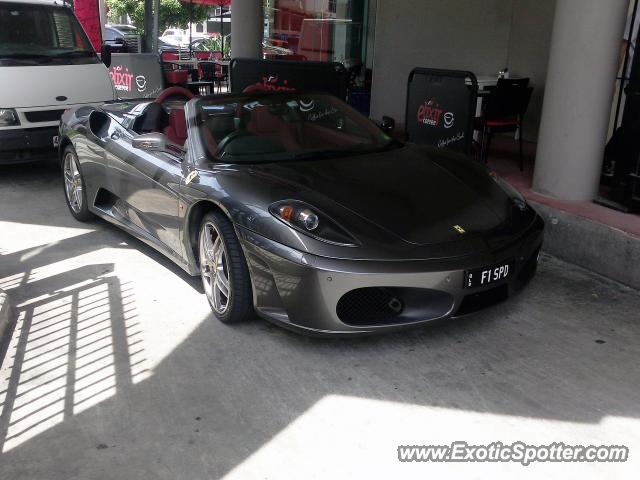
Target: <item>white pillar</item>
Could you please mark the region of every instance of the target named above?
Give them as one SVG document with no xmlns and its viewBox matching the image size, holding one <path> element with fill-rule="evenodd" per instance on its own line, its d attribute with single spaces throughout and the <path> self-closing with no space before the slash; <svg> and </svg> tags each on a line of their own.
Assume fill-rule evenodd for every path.
<svg viewBox="0 0 640 480">
<path fill-rule="evenodd" d="M 600 173 L 618 64 L 618 59 L 628 7 L 628 0 L 557 0 L 555 12 L 548 70 L 542 114 L 533 184 L 534 191 L 552 197 L 567 200 L 591 200 L 597 192 Z"/>
<path fill-rule="evenodd" d="M 262 58 L 263 16 L 263 9 L 262 0 L 233 0 L 231 7 L 231 54 L 232 58 Z"/>
<path fill-rule="evenodd" d="M 106 42 L 105 41 L 106 35 L 105 26 L 107 22 L 107 11 L 106 7 L 105 0 L 98 0 L 98 4 L 99 14 L 101 33 L 102 43 Z"/>
</svg>

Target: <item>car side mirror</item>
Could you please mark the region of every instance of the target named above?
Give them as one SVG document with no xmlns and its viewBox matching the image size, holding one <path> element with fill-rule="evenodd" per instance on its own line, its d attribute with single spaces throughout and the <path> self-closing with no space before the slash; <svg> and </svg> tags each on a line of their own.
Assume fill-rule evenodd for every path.
<svg viewBox="0 0 640 480">
<path fill-rule="evenodd" d="M 387 116 L 383 116 L 382 121 L 380 125 L 381 130 L 386 133 L 389 134 L 393 132 L 395 128 L 395 120 L 391 117 Z"/>
<path fill-rule="evenodd" d="M 185 152 L 183 148 L 169 141 L 167 136 L 158 132 L 153 132 L 151 133 L 142 134 L 133 138 L 132 143 L 133 148 L 149 152 L 159 152 L 166 153 L 178 158 L 182 159 Z"/>
<path fill-rule="evenodd" d="M 167 146 L 168 140 L 164 134 L 156 132 L 142 134 L 133 138 L 132 142 L 132 146 L 137 149 L 153 152 L 167 152 L 168 150 Z"/>
<path fill-rule="evenodd" d="M 108 69 L 111 65 L 112 61 L 112 56 L 111 46 L 105 43 L 104 42 L 101 46 L 101 60 Z"/>
</svg>

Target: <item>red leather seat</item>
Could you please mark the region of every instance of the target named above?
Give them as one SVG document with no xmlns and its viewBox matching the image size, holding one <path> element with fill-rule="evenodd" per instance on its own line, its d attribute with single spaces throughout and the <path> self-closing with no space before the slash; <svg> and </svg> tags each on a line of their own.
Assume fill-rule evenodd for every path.
<svg viewBox="0 0 640 480">
<path fill-rule="evenodd" d="M 165 128 L 163 133 L 168 137 L 171 142 L 183 146 L 187 138 L 187 130 L 186 119 L 184 109 L 172 109 L 169 116 L 169 125 Z"/>
<path fill-rule="evenodd" d="M 282 145 L 286 150 L 290 151 L 300 149 L 300 146 L 296 139 L 293 126 L 287 123 L 275 115 L 271 114 L 266 106 L 257 106 L 251 113 L 251 119 L 247 125 L 247 131 L 259 136 L 268 138 Z"/>
</svg>

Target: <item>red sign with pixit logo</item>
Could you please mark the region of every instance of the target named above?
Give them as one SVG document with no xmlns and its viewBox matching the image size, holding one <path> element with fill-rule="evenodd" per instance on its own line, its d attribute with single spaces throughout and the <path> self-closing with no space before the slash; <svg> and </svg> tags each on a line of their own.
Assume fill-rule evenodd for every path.
<svg viewBox="0 0 640 480">
<path fill-rule="evenodd" d="M 133 80 L 134 75 L 129 72 L 128 68 L 121 65 L 117 65 L 110 68 L 110 73 L 114 86 L 116 90 L 121 91 L 132 92 Z"/>
<path fill-rule="evenodd" d="M 418 107 L 417 116 L 417 121 L 422 124 L 437 126 L 440 124 L 440 120 L 444 111 L 444 110 L 440 108 L 436 101 L 432 99 L 425 102 Z"/>
</svg>

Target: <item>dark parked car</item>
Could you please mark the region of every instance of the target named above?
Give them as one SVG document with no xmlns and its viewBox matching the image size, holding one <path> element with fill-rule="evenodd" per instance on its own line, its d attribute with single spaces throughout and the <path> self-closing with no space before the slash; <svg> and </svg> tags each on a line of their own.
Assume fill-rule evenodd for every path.
<svg viewBox="0 0 640 480">
<path fill-rule="evenodd" d="M 104 43 L 110 46 L 113 53 L 141 53 L 142 49 L 141 48 L 142 37 L 139 31 L 132 25 L 106 25 Z"/>
<path fill-rule="evenodd" d="M 110 46 L 112 52 L 117 53 L 127 53 L 127 44 L 125 34 L 121 31 L 113 27 L 105 26 L 105 36 L 104 43 Z"/>
<path fill-rule="evenodd" d="M 469 313 L 507 298 L 534 276 L 543 235 L 543 221 L 517 192 L 478 163 L 454 153 L 396 142 L 342 101 L 327 94 L 295 92 L 257 93 L 193 98 L 190 92 L 173 86 L 153 101 L 130 101 L 66 111 L 60 127 L 61 153 L 66 197 L 72 215 L 83 222 L 95 215 L 114 223 L 160 251 L 192 275 L 200 275 L 215 316 L 223 322 L 238 322 L 257 315 L 302 332 L 353 334 L 397 329 Z"/>
</svg>

